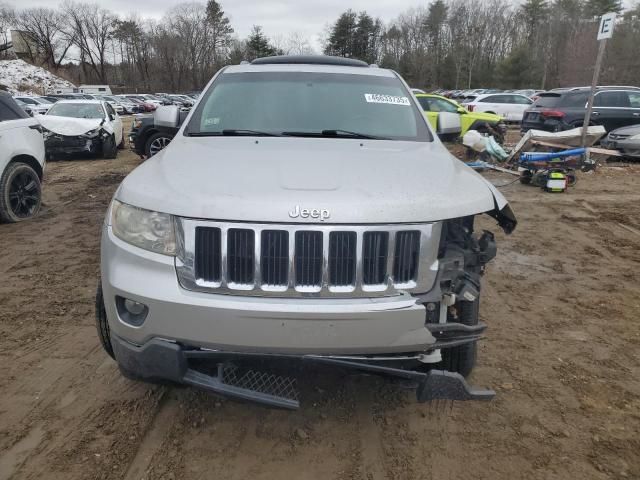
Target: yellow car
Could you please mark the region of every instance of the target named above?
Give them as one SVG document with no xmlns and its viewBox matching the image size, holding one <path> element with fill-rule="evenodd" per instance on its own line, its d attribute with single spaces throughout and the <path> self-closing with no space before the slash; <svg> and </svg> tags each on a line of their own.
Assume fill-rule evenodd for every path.
<svg viewBox="0 0 640 480">
<path fill-rule="evenodd" d="M 506 131 L 506 127 L 501 116 L 495 114 L 480 112 L 469 112 L 466 108 L 455 101 L 438 95 L 430 94 L 415 94 L 416 97 L 421 105 L 430 124 L 436 132 L 437 128 L 438 113 L 443 112 L 458 113 L 460 117 L 461 131 L 459 136 L 463 136 L 468 130 L 474 129 L 484 133 L 486 132 L 498 137 L 497 139 L 500 143 Z"/>
</svg>

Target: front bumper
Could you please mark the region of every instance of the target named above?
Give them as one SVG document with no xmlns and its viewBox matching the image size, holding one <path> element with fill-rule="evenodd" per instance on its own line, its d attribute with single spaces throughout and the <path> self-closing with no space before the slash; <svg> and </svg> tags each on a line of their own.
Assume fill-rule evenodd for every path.
<svg viewBox="0 0 640 480">
<path fill-rule="evenodd" d="M 155 338 L 163 338 L 195 347 L 227 351 L 275 354 L 357 354 L 423 352 L 432 351 L 437 340 L 425 326 L 426 310 L 413 296 L 406 294 L 377 298 L 284 298 L 248 297 L 187 291 L 178 284 L 174 258 L 145 251 L 123 242 L 114 236 L 110 227 L 103 227 L 102 240 L 102 284 L 109 327 L 115 335 L 135 345 L 142 345 Z M 121 319 L 116 304 L 117 296 L 143 303 L 149 309 L 144 322 L 137 327 Z"/>
<path fill-rule="evenodd" d="M 56 135 L 53 135 L 45 140 L 45 148 L 47 153 L 52 154 L 63 154 L 86 153 L 94 154 L 100 152 L 102 143 L 101 139 L 99 136 L 92 138 Z"/>
<path fill-rule="evenodd" d="M 439 400 L 464 401 L 471 400 L 491 400 L 496 394 L 491 390 L 474 388 L 468 385 L 460 374 L 444 371 L 432 370 L 427 373 L 390 367 L 383 361 L 370 362 L 315 355 L 259 355 L 196 349 L 160 339 L 154 339 L 141 346 L 136 346 L 112 334 L 111 341 L 115 356 L 122 369 L 145 381 L 170 381 L 188 385 L 211 392 L 277 407 L 295 409 L 299 407 L 299 396 L 296 377 L 291 375 L 291 368 L 284 375 L 268 370 L 257 370 L 252 366 L 248 368 L 241 364 L 250 358 L 255 365 L 257 359 L 263 361 L 297 362 L 299 366 L 306 364 L 324 365 L 396 377 L 409 381 L 416 390 L 417 401 L 424 402 Z M 209 362 L 213 368 L 202 368 L 203 360 Z"/>
<path fill-rule="evenodd" d="M 640 140 L 623 139 L 617 140 L 612 139 L 607 136 L 606 138 L 601 141 L 601 147 L 608 149 L 618 150 L 626 156 L 640 158 Z"/>
</svg>

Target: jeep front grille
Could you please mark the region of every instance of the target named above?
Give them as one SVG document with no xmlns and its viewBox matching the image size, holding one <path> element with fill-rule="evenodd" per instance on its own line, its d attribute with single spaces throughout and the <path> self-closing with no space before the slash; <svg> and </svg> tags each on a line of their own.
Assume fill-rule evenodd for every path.
<svg viewBox="0 0 640 480">
<path fill-rule="evenodd" d="M 291 224 L 279 225 L 213 222 L 178 218 L 176 222 L 179 244 L 176 266 L 181 286 L 190 290 L 234 294 L 272 296 L 380 296 L 397 294 L 399 290 L 426 292 L 433 286 L 438 268 L 437 256 L 441 227 L 441 223 L 397 225 L 383 225 L 359 226 Z"/>
</svg>

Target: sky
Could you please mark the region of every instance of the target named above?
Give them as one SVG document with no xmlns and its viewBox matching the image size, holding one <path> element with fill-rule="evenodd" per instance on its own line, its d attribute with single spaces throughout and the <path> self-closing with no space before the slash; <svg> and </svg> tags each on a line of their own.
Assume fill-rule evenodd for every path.
<svg viewBox="0 0 640 480">
<path fill-rule="evenodd" d="M 331 23 L 344 11 L 349 8 L 358 11 L 365 10 L 374 17 L 379 17 L 386 22 L 397 17 L 399 13 L 413 7 L 426 6 L 427 0 L 221 0 L 222 7 L 230 19 L 236 34 L 241 38 L 247 36 L 253 25 L 261 25 L 268 36 L 280 35 L 284 37 L 295 31 L 307 37 L 317 51 L 320 47 L 319 35 L 323 32 L 327 24 Z M 99 0 L 100 5 L 117 13 L 122 17 L 126 17 L 133 13 L 143 17 L 161 18 L 167 10 L 181 2 L 177 0 L 138 0 L 134 2 L 130 0 Z M 40 6 L 54 7 L 63 2 L 59 0 L 0 0 L 0 3 L 7 3 L 17 8 Z M 95 3 L 91 0 L 85 0 L 89 3 Z"/>
</svg>

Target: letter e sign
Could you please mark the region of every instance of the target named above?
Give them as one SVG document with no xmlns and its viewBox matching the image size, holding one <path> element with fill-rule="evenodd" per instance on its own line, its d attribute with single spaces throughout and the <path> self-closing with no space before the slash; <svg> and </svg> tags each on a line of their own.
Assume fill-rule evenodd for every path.
<svg viewBox="0 0 640 480">
<path fill-rule="evenodd" d="M 605 14 L 601 18 L 597 38 L 597 40 L 601 40 L 611 38 L 613 33 L 616 15 L 617 14 L 613 12 Z"/>
</svg>

